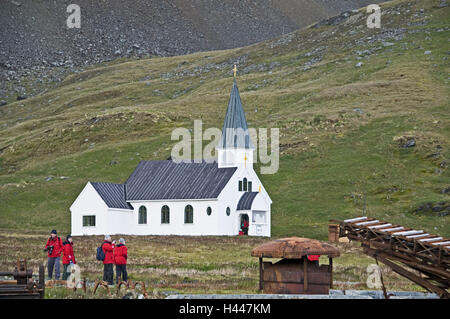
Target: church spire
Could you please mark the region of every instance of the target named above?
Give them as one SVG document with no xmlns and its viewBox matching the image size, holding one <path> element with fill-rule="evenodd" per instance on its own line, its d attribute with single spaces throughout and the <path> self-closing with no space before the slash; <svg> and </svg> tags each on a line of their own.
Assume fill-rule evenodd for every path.
<svg viewBox="0 0 450 319">
<path fill-rule="evenodd" d="M 228 148 L 239 148 L 252 149 L 254 148 L 250 140 L 247 124 L 238 88 L 236 78 L 236 64 L 234 67 L 234 77 L 226 114 L 222 130 L 222 135 L 218 147 L 223 149 Z"/>
</svg>

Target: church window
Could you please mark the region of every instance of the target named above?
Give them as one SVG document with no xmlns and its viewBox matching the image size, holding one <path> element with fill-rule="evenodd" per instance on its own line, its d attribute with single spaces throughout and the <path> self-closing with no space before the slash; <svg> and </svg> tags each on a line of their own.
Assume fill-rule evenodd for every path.
<svg viewBox="0 0 450 319">
<path fill-rule="evenodd" d="M 242 191 L 242 186 L 243 188 L 242 182 L 240 179 L 238 185 L 238 190 L 241 191 Z"/>
<path fill-rule="evenodd" d="M 212 208 L 210 207 L 208 207 L 206 211 L 208 216 L 210 216 L 212 212 Z"/>
<path fill-rule="evenodd" d="M 187 205 L 185 208 L 184 221 L 185 224 L 192 224 L 193 222 L 193 207 L 191 205 Z"/>
<path fill-rule="evenodd" d="M 246 193 L 247 189 L 247 178 L 244 178 L 243 181 L 243 189 Z"/>
<path fill-rule="evenodd" d="M 138 223 L 141 224 L 147 224 L 147 210 L 145 206 L 141 206 L 139 209 L 138 218 Z"/>
<path fill-rule="evenodd" d="M 227 206 L 226 211 L 227 216 L 230 216 L 231 211 L 229 207 L 228 208 Z"/>
<path fill-rule="evenodd" d="M 168 206 L 167 205 L 163 205 L 161 209 L 161 223 L 164 224 L 169 224 L 170 222 L 170 210 Z"/>
<path fill-rule="evenodd" d="M 252 182 L 250 181 L 248 181 L 248 191 L 251 192 L 252 192 Z"/>
<path fill-rule="evenodd" d="M 93 215 L 89 215 L 91 216 L 83 216 L 83 227 L 91 227 L 95 226 L 95 217 L 97 216 Z"/>
</svg>

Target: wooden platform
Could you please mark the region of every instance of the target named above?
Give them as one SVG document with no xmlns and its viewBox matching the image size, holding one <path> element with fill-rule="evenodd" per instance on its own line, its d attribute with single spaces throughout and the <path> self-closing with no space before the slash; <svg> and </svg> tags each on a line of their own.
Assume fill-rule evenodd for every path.
<svg viewBox="0 0 450 319">
<path fill-rule="evenodd" d="M 395 272 L 407 278 L 431 292 L 433 292 L 446 299 L 450 298 L 450 239 L 444 238 L 442 236 L 430 234 L 422 230 L 415 229 L 364 216 L 362 216 L 342 221 L 332 220 L 330 222 L 339 224 L 339 237 L 346 237 L 351 240 L 355 240 L 361 242 L 363 250 L 366 254 L 380 261 L 388 266 Z M 420 275 L 413 272 L 410 269 L 417 271 Z"/>
</svg>

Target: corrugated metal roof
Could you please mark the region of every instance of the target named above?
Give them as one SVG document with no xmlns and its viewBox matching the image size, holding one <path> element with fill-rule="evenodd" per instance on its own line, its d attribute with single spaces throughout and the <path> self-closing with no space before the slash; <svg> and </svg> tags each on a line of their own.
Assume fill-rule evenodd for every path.
<svg viewBox="0 0 450 319">
<path fill-rule="evenodd" d="M 130 209 L 134 208 L 128 203 L 126 201 L 124 184 L 118 184 L 98 182 L 91 182 L 92 186 L 94 187 L 97 192 L 105 202 L 109 208 Z"/>
<path fill-rule="evenodd" d="M 241 197 L 239 201 L 237 206 L 237 210 L 250 210 L 253 202 L 258 192 L 245 192 Z"/>
<path fill-rule="evenodd" d="M 218 168 L 218 163 L 208 163 L 204 161 L 200 163 L 176 163 L 171 160 L 156 160 L 154 161 L 141 161 L 125 183 L 127 200 L 151 200 L 174 199 L 202 199 L 217 198 L 220 193 L 236 170 L 236 167 L 224 168 Z"/>
<path fill-rule="evenodd" d="M 254 148 L 251 142 L 247 124 L 236 80 L 234 79 L 227 110 L 223 126 L 221 139 L 218 145 L 219 148 Z"/>
</svg>

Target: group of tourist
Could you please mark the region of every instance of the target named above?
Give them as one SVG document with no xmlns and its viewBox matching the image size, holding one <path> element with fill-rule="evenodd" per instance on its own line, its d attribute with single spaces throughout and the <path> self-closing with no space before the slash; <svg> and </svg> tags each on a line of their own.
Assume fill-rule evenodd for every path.
<svg viewBox="0 0 450 319">
<path fill-rule="evenodd" d="M 125 241 L 123 238 L 119 238 L 119 242 L 116 246 L 116 241 L 111 239 L 111 236 L 107 235 L 97 252 L 97 259 L 102 261 L 104 266 L 103 279 L 105 281 L 110 285 L 114 285 L 114 272 L 113 268 L 116 264 L 116 282 L 127 281 L 128 277 L 126 268 L 127 262 L 127 248 L 125 245 Z M 73 246 L 73 239 L 71 235 L 66 236 L 66 241 L 62 242 L 61 238 L 57 236 L 57 231 L 52 229 L 51 235 L 47 241 L 44 251 L 46 251 L 48 256 L 48 276 L 51 281 L 52 279 L 54 270 L 56 280 L 59 280 L 60 276 L 60 265 L 61 255 L 62 253 L 63 273 L 62 279 L 66 281 L 70 274 L 69 270 L 69 266 L 76 263 Z"/>
</svg>

